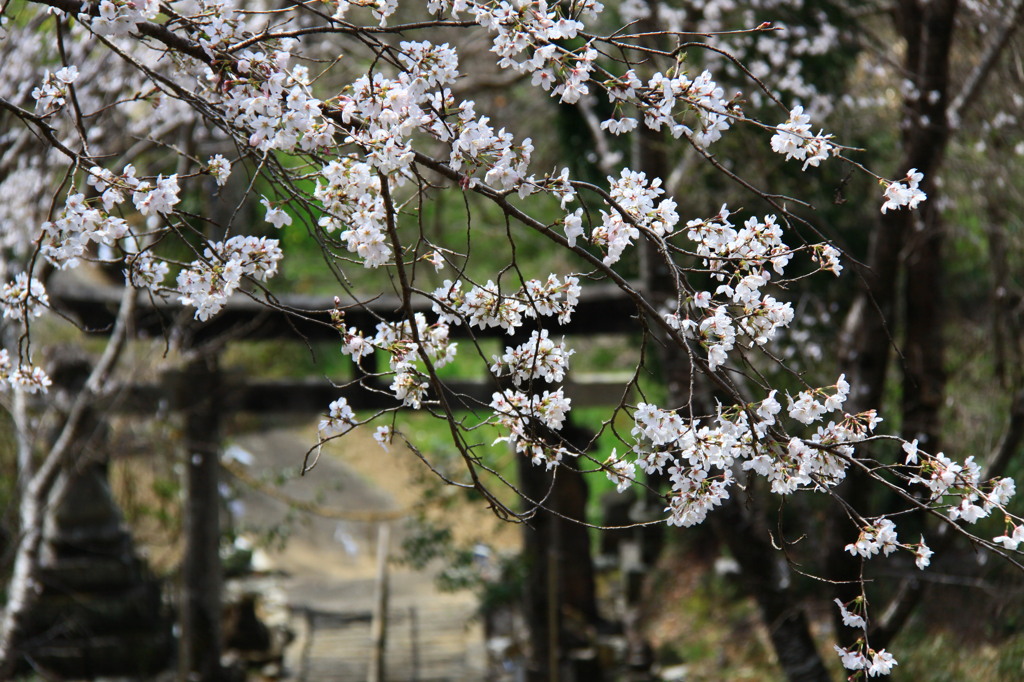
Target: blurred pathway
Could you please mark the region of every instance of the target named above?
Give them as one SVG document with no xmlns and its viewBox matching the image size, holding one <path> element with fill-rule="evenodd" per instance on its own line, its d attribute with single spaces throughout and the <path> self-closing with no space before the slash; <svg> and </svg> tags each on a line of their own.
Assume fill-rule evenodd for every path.
<svg viewBox="0 0 1024 682">
<path fill-rule="evenodd" d="M 253 537 L 283 536 L 285 540 L 278 551 L 257 552 L 255 563 L 263 576 L 245 581 L 242 588 L 262 593 L 270 620 L 286 620 L 298 637 L 287 649 L 285 663 L 291 679 L 312 682 L 365 682 L 371 655 L 370 621 L 374 604 L 377 522 L 366 516 L 399 509 L 394 497 L 326 450 L 315 468 L 303 477 L 297 474 L 310 440 L 305 433 L 281 428 L 239 436 L 226 454 L 244 463 L 248 475 L 266 482 L 289 498 L 314 506 L 351 514 L 357 519 L 325 518 L 290 508 L 287 504 L 236 480 L 231 482 L 239 497 L 233 505 L 238 529 Z M 470 593 L 442 593 L 436 589 L 432 576 L 392 564 L 389 568 L 390 591 L 386 663 L 387 679 L 405 682 L 457 681 L 476 682 L 486 679 L 482 630 L 473 618 L 477 602 Z M 372 440 L 355 433 L 344 438 L 345 448 L 365 448 L 367 456 L 386 457 Z M 391 557 L 397 556 L 402 537 L 402 520 L 391 521 Z"/>
</svg>

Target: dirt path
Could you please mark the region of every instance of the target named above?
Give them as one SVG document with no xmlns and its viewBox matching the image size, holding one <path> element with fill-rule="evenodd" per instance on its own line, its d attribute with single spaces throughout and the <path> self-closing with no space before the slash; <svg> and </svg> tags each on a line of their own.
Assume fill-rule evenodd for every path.
<svg viewBox="0 0 1024 682">
<path fill-rule="evenodd" d="M 273 574 L 248 585 L 287 607 L 283 611 L 299 638 L 286 651 L 286 665 L 294 679 L 316 682 L 365 681 L 370 658 L 370 615 L 374 605 L 377 523 L 391 523 L 391 548 L 397 548 L 403 533 L 402 521 L 366 520 L 369 515 L 391 516 L 412 501 L 407 464 L 399 454 L 386 454 L 369 438 L 354 432 L 342 440 L 345 452 L 386 459 L 369 469 L 380 472 L 375 481 L 348 464 L 339 447 L 325 449 L 314 471 L 299 477 L 298 468 L 309 445 L 313 429 L 294 430 L 281 428 L 247 434 L 233 440 L 234 449 L 225 453 L 245 461 L 248 474 L 267 483 L 267 487 L 307 506 L 331 512 L 334 519 L 299 511 L 280 500 L 236 480 L 233 486 L 240 494 L 234 506 L 238 527 L 258 536 L 277 533 L 288 537 L 281 549 L 258 552 L 257 566 Z M 461 680 L 472 682 L 484 679 L 483 637 L 474 619 L 476 601 L 470 593 L 440 593 L 430 576 L 392 564 L 389 570 L 390 586 L 387 668 L 389 680 Z"/>
</svg>

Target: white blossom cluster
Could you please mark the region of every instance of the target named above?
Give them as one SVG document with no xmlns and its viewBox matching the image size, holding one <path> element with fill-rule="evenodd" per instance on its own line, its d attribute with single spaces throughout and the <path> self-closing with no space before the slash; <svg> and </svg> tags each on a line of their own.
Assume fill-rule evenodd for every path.
<svg viewBox="0 0 1024 682">
<path fill-rule="evenodd" d="M 526 176 L 533 149 L 531 138 L 527 138 L 519 145 L 515 144 L 513 136 L 503 129 L 495 131 L 486 116 L 476 117 L 472 106 L 462 106 L 459 115 L 459 119 L 454 125 L 452 148 L 449 160 L 449 167 L 472 174 L 478 169 L 485 168 L 484 183 L 501 190 L 518 188 L 522 197 L 534 191 L 534 179 Z"/>
<path fill-rule="evenodd" d="M 0 347 L 0 391 L 5 390 L 9 387 L 16 391 L 27 393 L 46 393 L 53 382 L 42 368 L 24 364 L 14 367 L 7 350 Z"/>
<path fill-rule="evenodd" d="M 198 11 L 194 13 L 190 27 L 192 31 L 192 36 L 209 56 L 213 57 L 216 50 L 225 48 L 243 32 L 238 18 L 232 14 L 232 9 L 228 7 L 228 0 L 198 0 Z"/>
<path fill-rule="evenodd" d="M 629 489 L 635 481 L 636 471 L 636 463 L 626 458 L 620 458 L 617 452 L 617 448 L 613 448 L 611 454 L 605 461 L 603 465 L 607 478 L 611 481 L 616 484 L 617 492 L 622 493 Z"/>
<path fill-rule="evenodd" d="M 420 366 L 419 351 L 423 352 L 435 369 L 440 369 L 452 361 L 457 351 L 457 343 L 449 343 L 449 327 L 441 321 L 430 325 L 422 313 L 416 313 L 415 320 L 418 343 L 413 340 L 411 325 L 407 319 L 397 323 L 379 323 L 373 342 L 376 347 L 389 353 L 390 368 L 395 374 L 391 387 L 396 397 L 406 405 L 418 408 L 429 386 L 429 377 Z"/>
<path fill-rule="evenodd" d="M 885 201 L 880 209 L 883 214 L 890 210 L 894 210 L 905 206 L 912 210 L 928 197 L 919 187 L 919 183 L 923 180 L 923 174 L 918 172 L 916 168 L 911 168 L 903 180 L 889 183 L 885 183 L 886 187 L 884 194 Z"/>
<path fill-rule="evenodd" d="M 333 16 L 334 20 L 339 20 L 343 19 L 352 6 L 363 7 L 369 7 L 374 18 L 379 22 L 379 26 L 383 27 L 387 25 L 387 19 L 394 13 L 398 6 L 398 0 L 337 0 L 337 8 Z"/>
<path fill-rule="evenodd" d="M 397 399 L 401 400 L 404 405 L 419 409 L 430 385 L 430 377 L 420 355 L 421 350 L 435 370 L 449 364 L 456 356 L 458 344 L 449 342 L 449 326 L 444 320 L 429 324 L 424 313 L 415 313 L 416 332 L 415 336 L 409 320 L 378 323 L 375 336 L 367 337 L 355 327 L 349 327 L 343 331 L 342 352 L 358 362 L 364 357 L 371 356 L 376 349 L 388 354 L 390 372 L 394 375 L 390 388 Z"/>
<path fill-rule="evenodd" d="M 731 126 L 732 121 L 744 118 L 739 105 L 724 99 L 724 90 L 714 81 L 710 71 L 705 70 L 693 81 L 684 73 L 669 75 L 657 71 L 645 85 L 631 68 L 619 76 L 604 80 L 601 84 L 616 112 L 617 117 L 602 121 L 600 128 L 616 135 L 632 132 L 638 125 L 637 118 L 622 114 L 631 105 L 643 119 L 645 126 L 653 130 L 661 130 L 664 126 L 674 138 L 686 137 L 699 147 L 706 147 L 720 139 Z M 694 119 L 692 124 L 684 123 L 690 116 Z"/>
<path fill-rule="evenodd" d="M 648 474 L 667 472 L 672 483 L 668 522 L 673 525 L 690 526 L 701 523 L 709 511 L 729 497 L 735 469 L 756 473 L 770 481 L 773 492 L 784 495 L 800 490 L 826 490 L 844 480 L 853 445 L 868 437 L 879 420 L 873 411 L 859 415 L 844 415 L 842 419 L 823 424 L 808 438 L 792 437 L 786 446 L 780 446 L 773 429 L 781 428 L 777 418 L 783 409 L 773 390 L 761 403 L 729 409 L 720 407 L 715 418 L 704 422 L 646 403 L 639 403 L 633 414 L 633 460 L 616 454 L 604 463 L 605 472 L 620 490 L 629 487 L 638 467 Z M 789 416 L 801 423 L 822 422 L 825 412 L 840 411 L 849 393 L 849 386 L 842 376 L 834 386 L 806 391 L 790 399 Z"/>
<path fill-rule="evenodd" d="M 218 186 L 224 186 L 229 178 L 231 173 L 231 164 L 222 154 L 216 154 L 208 160 L 206 169 L 215 179 Z"/>
<path fill-rule="evenodd" d="M 139 23 L 154 19 L 159 12 L 159 2 L 155 0 L 100 0 L 98 8 L 98 16 L 93 16 L 84 12 L 78 15 L 79 20 L 89 25 L 92 31 L 101 36 L 127 36 Z"/>
<path fill-rule="evenodd" d="M 869 677 L 881 676 L 890 674 L 892 668 L 898 664 L 892 654 L 883 649 L 877 651 L 867 648 L 867 644 L 849 649 L 834 645 L 834 649 L 840 657 L 842 664 L 847 670 L 856 671 L 864 670 Z"/>
<path fill-rule="evenodd" d="M 844 604 L 838 597 L 833 602 L 838 606 L 844 626 L 862 630 L 864 634 L 853 647 L 845 648 L 838 645 L 833 645 L 845 669 L 855 671 L 864 670 L 868 677 L 888 675 L 898 663 L 893 655 L 884 649 L 878 650 L 871 649 L 867 643 L 867 632 L 868 626 L 866 600 L 862 597 L 858 597 L 850 604 Z M 883 519 L 878 527 L 866 529 L 865 534 L 875 538 L 870 541 L 873 545 L 884 546 L 887 554 L 894 550 L 895 534 L 890 521 Z M 931 552 L 922 542 L 921 546 L 930 557 Z"/>
<path fill-rule="evenodd" d="M 41 85 L 32 91 L 32 96 L 36 101 L 36 111 L 46 113 L 60 109 L 65 105 L 68 94 L 68 86 L 75 82 L 79 76 L 79 72 L 76 66 L 72 65 L 60 69 L 54 73 L 47 70 Z"/>
<path fill-rule="evenodd" d="M 507 389 L 493 394 L 490 406 L 494 413 L 494 421 L 510 434 L 496 439 L 493 443 L 506 442 L 515 448 L 516 452 L 530 457 L 535 465 L 544 464 L 549 469 L 553 468 L 566 456 L 576 456 L 577 452 L 537 434 L 535 427 L 544 427 L 556 432 L 561 428 L 571 407 L 571 400 L 565 396 L 562 388 L 551 391 L 546 390 L 541 394 L 528 394 L 512 389 Z"/>
<path fill-rule="evenodd" d="M 90 168 L 87 183 L 101 193 L 101 200 L 105 211 L 110 211 L 116 206 L 124 202 L 126 192 L 131 192 L 133 204 L 142 216 L 165 215 L 171 213 L 180 201 L 179 195 L 180 191 L 177 173 L 166 177 L 159 175 L 153 182 L 136 178 L 136 169 L 130 164 L 125 166 L 122 174 L 116 175 L 109 170 L 94 166 Z"/>
<path fill-rule="evenodd" d="M 358 143 L 366 153 L 367 162 L 386 174 L 407 167 L 414 157 L 410 141 L 411 134 L 418 130 L 425 130 L 444 139 L 448 134 L 431 105 L 431 95 L 427 85 L 448 70 L 441 68 L 421 77 L 419 69 L 413 69 L 413 73 L 403 71 L 395 78 L 389 78 L 379 72 L 361 76 L 338 96 L 338 109 L 343 122 L 350 125 L 347 140 Z M 453 57 L 455 53 L 444 46 L 444 56 Z M 436 102 L 443 111 L 444 105 L 442 99 Z M 457 73 L 457 63 L 450 67 Z"/>
<path fill-rule="evenodd" d="M 255 49 L 244 49 L 233 55 L 232 66 L 218 73 L 207 66 L 197 84 L 204 88 L 211 105 L 223 110 L 225 118 L 238 128 L 248 133 L 248 144 L 259 150 L 303 151 L 308 152 L 334 146 L 336 130 L 334 124 L 323 117 L 323 103 L 309 93 L 308 69 L 301 64 L 289 69 L 293 51 L 298 42 L 292 39 L 283 39 L 275 50 L 267 52 Z M 224 34 L 216 33 L 218 41 L 229 39 L 232 24 L 223 15 L 227 10 L 222 4 L 209 4 L 208 24 L 216 19 L 218 28 Z M 199 25 L 200 40 L 207 40 L 206 49 L 211 49 L 211 39 Z"/>
<path fill-rule="evenodd" d="M 0 307 L 3 313 L 2 317 L 6 319 L 21 320 L 39 317 L 49 305 L 49 300 L 44 285 L 37 279 L 29 277 L 27 273 L 18 273 L 12 282 L 5 283 L 0 291 Z"/>
<path fill-rule="evenodd" d="M 291 224 L 292 220 L 291 216 L 281 208 L 275 205 L 268 198 L 262 197 L 260 203 L 266 208 L 265 220 L 276 228 L 280 229 L 285 226 Z"/>
<path fill-rule="evenodd" d="M 591 231 L 590 242 L 606 249 L 605 264 L 612 265 L 620 260 L 625 249 L 639 237 L 641 229 L 658 237 L 662 237 L 673 232 L 679 220 L 676 201 L 671 198 L 658 199 L 664 194 L 661 178 L 654 178 L 649 183 L 645 173 L 624 169 L 618 179 L 609 177 L 609 193 L 614 205 L 611 211 L 600 210 L 602 221 Z M 580 210 L 566 218 L 564 223 L 567 237 L 573 242 L 582 232 Z"/>
<path fill-rule="evenodd" d="M 598 53 L 588 43 L 575 50 L 569 50 L 555 42 L 574 39 L 585 26 L 582 22 L 568 15 L 567 8 L 558 3 L 550 3 L 545 0 L 499 0 L 492 2 L 461 3 L 461 9 L 470 12 L 476 22 L 494 33 L 492 51 L 499 56 L 498 66 L 532 75 L 533 83 L 553 92 L 563 102 L 573 104 L 590 91 L 587 84 Z M 591 16 L 600 9 L 599 3 L 586 1 L 573 3 L 577 16 L 585 12 Z"/>
<path fill-rule="evenodd" d="M 848 544 L 845 548 L 852 555 L 859 555 L 865 558 L 870 558 L 876 555 L 881 551 L 885 556 L 889 556 L 899 548 L 895 525 L 890 519 L 881 518 L 874 524 L 863 528 L 855 543 Z"/>
<path fill-rule="evenodd" d="M 321 441 L 342 435 L 350 430 L 355 424 L 355 415 L 346 399 L 342 397 L 330 403 L 327 416 L 319 422 L 318 430 Z"/>
<path fill-rule="evenodd" d="M 779 329 L 790 325 L 794 315 L 791 305 L 762 292 L 774 273 L 782 276 L 794 253 L 782 241 L 782 231 L 775 216 L 766 216 L 761 220 L 751 216 L 739 230 L 729 221 L 730 211 L 724 206 L 713 219 L 689 221 L 686 226 L 688 238 L 696 245 L 695 251 L 714 278 L 721 283 L 714 291 L 695 291 L 688 299 L 686 307 L 666 311 L 663 316 L 670 326 L 699 341 L 707 350 L 709 367 L 713 370 L 723 365 L 734 348 L 739 333 L 746 336 L 752 345 L 763 346 L 775 337 Z M 812 251 L 821 269 L 839 269 L 837 252 L 826 251 L 823 245 Z"/>
<path fill-rule="evenodd" d="M 794 159 L 804 162 L 803 171 L 809 166 L 817 167 L 832 154 L 837 154 L 838 150 L 830 143 L 831 135 L 825 135 L 822 130 L 816 135 L 811 134 L 810 117 L 804 113 L 803 106 L 796 106 L 791 110 L 789 119 L 784 123 L 777 126 L 775 135 L 771 138 L 771 146 L 774 152 L 785 155 L 787 160 Z"/>
<path fill-rule="evenodd" d="M 1024 541 L 1024 524 L 1016 524 L 1010 523 L 1011 528 L 1004 535 L 995 537 L 993 542 L 1000 544 L 1004 549 L 1011 550 L 1017 550 L 1019 545 Z"/>
<path fill-rule="evenodd" d="M 177 275 L 177 288 L 182 305 L 190 305 L 196 308 L 195 319 L 205 321 L 217 313 L 241 284 L 243 276 L 260 282 L 267 281 L 276 274 L 278 265 L 283 255 L 278 240 L 263 237 L 237 236 L 222 242 L 213 242 L 205 249 L 203 258 L 195 260 Z"/>
<path fill-rule="evenodd" d="M 324 208 L 327 214 L 320 218 L 319 226 L 329 233 L 339 232 L 348 250 L 361 258 L 366 268 L 374 268 L 387 263 L 392 253 L 385 234 L 385 207 L 380 192 L 380 179 L 369 164 L 347 157 L 330 161 L 323 169 L 320 174 L 326 185 L 318 177 L 314 196 Z"/>
<path fill-rule="evenodd" d="M 649 81 L 645 91 L 639 93 L 640 109 L 646 126 L 654 130 L 660 130 L 664 125 L 673 137 L 679 138 L 684 135 L 700 147 L 706 147 L 719 140 L 724 132 L 730 128 L 732 119 L 742 119 L 742 112 L 738 106 L 725 100 L 723 89 L 717 85 L 709 71 L 705 70 L 696 79 L 690 80 L 683 72 L 671 77 L 657 72 Z M 696 119 L 693 125 L 681 123 L 687 111 L 692 112 Z M 628 79 L 623 85 L 627 94 L 634 87 Z"/>
<path fill-rule="evenodd" d="M 844 625 L 855 628 L 864 628 L 867 624 L 865 618 L 858 613 L 851 611 L 847 608 L 848 605 L 843 603 L 839 598 L 833 599 L 839 608 Z M 856 600 L 854 606 L 856 610 L 862 610 L 863 604 L 863 600 Z"/>
<path fill-rule="evenodd" d="M 178 185 L 176 173 L 168 177 L 158 176 L 154 183 L 142 181 L 133 186 L 132 200 L 137 210 L 144 216 L 160 214 L 166 215 L 172 212 L 175 206 L 180 200 L 178 196 L 180 189 Z"/>
<path fill-rule="evenodd" d="M 557 344 L 549 338 L 549 330 L 544 329 L 539 332 L 533 331 L 530 339 L 516 347 L 506 347 L 503 356 L 493 356 L 494 361 L 490 369 L 495 376 L 510 376 L 516 386 L 531 382 L 535 379 L 556 383 L 563 380 L 569 364 L 569 358 L 575 351 L 566 348 L 564 340 Z"/>
<path fill-rule="evenodd" d="M 678 8 L 675 3 L 663 2 L 649 3 L 644 0 L 627 0 L 619 6 L 619 15 L 627 22 L 650 17 L 652 7 L 656 7 L 658 23 L 671 31 L 698 31 L 711 49 L 706 53 L 709 66 L 721 73 L 722 80 L 749 82 L 748 73 L 759 79 L 769 92 L 753 89 L 746 96 L 756 108 L 771 104 L 771 99 L 796 99 L 816 115 L 830 113 L 834 108 L 835 96 L 829 92 L 822 92 L 818 85 L 807 78 L 805 71 L 808 62 L 813 63 L 815 56 L 826 54 L 837 46 L 842 31 L 823 10 L 813 11 L 808 3 L 794 3 L 789 0 L 758 0 L 756 14 L 749 5 L 739 4 L 731 0 L 707 0 L 698 8 Z M 795 6 L 800 8 L 800 23 L 791 23 L 781 19 Z M 751 31 L 732 31 L 738 25 L 759 28 Z M 758 25 L 765 16 L 771 19 Z"/>
<path fill-rule="evenodd" d="M 580 289 L 578 278 L 568 275 L 563 280 L 553 273 L 543 282 L 535 279 L 527 280 L 521 290 L 513 294 L 503 294 L 498 286 L 490 280 L 481 286 L 475 285 L 465 292 L 463 281 L 446 280 L 432 294 L 434 300 L 433 309 L 441 321 L 483 328 L 500 327 L 508 332 L 512 332 L 522 325 L 525 318 L 556 316 L 561 323 L 568 323 L 579 301 Z"/>
<path fill-rule="evenodd" d="M 90 243 L 113 245 L 128 234 L 128 225 L 125 220 L 88 204 L 83 193 L 72 193 L 67 197 L 63 210 L 55 221 L 46 221 L 41 226 L 42 243 L 41 254 L 52 264 L 60 269 L 76 267 L 86 253 Z"/>
<path fill-rule="evenodd" d="M 427 5 L 431 11 L 455 16 L 467 11 L 475 21 L 493 33 L 492 51 L 499 57 L 498 66 L 531 76 L 532 84 L 550 92 L 562 102 L 572 104 L 593 93 L 592 88 L 603 89 L 618 111 L 628 104 L 635 107 L 647 126 L 655 130 L 667 128 L 674 137 L 686 136 L 702 148 L 718 140 L 734 118 L 742 118 L 742 112 L 736 104 L 725 100 L 723 90 L 714 81 L 709 71 L 704 71 L 693 81 L 677 67 L 676 73 L 656 73 L 644 84 L 631 68 L 621 78 L 597 69 L 596 62 L 599 53 L 592 39 L 573 49 L 565 47 L 565 41 L 577 38 L 585 28 L 583 19 L 596 17 L 603 9 L 602 4 L 591 0 L 579 0 L 569 3 L 556 3 L 545 0 L 514 0 L 466 1 L 436 0 Z M 601 127 L 615 134 L 627 133 L 637 127 L 637 118 L 620 115 L 602 122 Z M 689 125 L 681 120 L 688 115 L 695 119 Z"/>
<path fill-rule="evenodd" d="M 741 229 L 737 229 L 729 220 L 731 214 L 728 208 L 723 205 L 718 215 L 708 220 L 695 219 L 687 222 L 688 236 L 696 245 L 696 252 L 703 260 L 704 267 L 708 268 L 718 281 L 736 280 L 752 273 L 757 274 L 767 280 L 770 276 L 767 271 L 768 265 L 780 276 L 794 254 L 782 241 L 782 228 L 778 225 L 776 216 L 769 215 L 760 220 L 754 217 L 748 218 Z"/>
<path fill-rule="evenodd" d="M 477 182 L 476 172 L 482 169 L 484 183 L 502 190 L 516 188 L 524 195 L 534 191 L 534 180 L 526 176 L 533 148 L 529 138 L 517 145 L 508 131 L 493 129 L 487 116 L 477 116 L 473 100 L 456 101 L 447 86 L 453 83 L 459 74 L 457 52 L 447 44 L 435 45 L 425 42 L 400 42 L 398 60 L 403 69 L 392 79 L 378 72 L 371 76 L 362 76 L 345 88 L 336 99 L 341 120 L 349 126 L 346 141 L 359 144 L 372 168 L 388 175 L 407 168 L 414 158 L 412 147 L 414 133 L 420 133 L 450 145 L 448 167 L 465 173 L 471 183 Z"/>
<path fill-rule="evenodd" d="M 385 235 L 385 220 L 380 173 L 390 176 L 397 185 L 402 183 L 402 172 L 413 162 L 413 136 L 418 132 L 450 145 L 448 166 L 465 174 L 469 183 L 477 183 L 476 171 L 483 171 L 483 182 L 502 190 L 517 187 L 523 196 L 536 190 L 534 179 L 526 176 L 533 147 L 528 138 L 518 145 L 506 130 L 494 130 L 486 116 L 478 117 L 472 100 L 456 103 L 447 87 L 459 75 L 456 51 L 446 44 L 438 46 L 425 42 L 401 42 L 397 58 L 403 68 L 394 79 L 379 73 L 360 77 L 336 97 L 339 118 L 348 126 L 346 142 L 358 144 L 365 154 L 358 160 L 347 156 L 330 162 L 321 172 L 326 184 L 319 183 L 315 196 L 327 210 L 319 225 L 328 232 L 340 231 L 347 248 L 361 258 L 367 267 L 378 267 L 388 262 L 392 254 Z"/>
<path fill-rule="evenodd" d="M 155 293 L 159 292 L 170 269 L 168 264 L 155 258 L 150 251 L 143 251 L 126 256 L 125 261 L 126 267 L 124 271 L 125 279 L 131 286 L 141 289 L 147 289 Z"/>
<path fill-rule="evenodd" d="M 993 479 L 982 484 L 981 469 L 971 456 L 960 465 L 941 453 L 931 455 L 919 449 L 917 439 L 902 444 L 906 456 L 904 464 L 914 472 L 909 478 L 909 483 L 922 485 L 928 489 L 926 504 L 933 509 L 944 509 L 951 521 L 962 521 L 972 524 L 988 516 L 998 509 L 1004 511 L 1009 532 L 992 540 L 994 544 L 1002 545 L 1006 549 L 1015 549 L 1024 538 L 1024 531 L 1004 509 L 1016 491 L 1013 479 L 1006 477 Z M 923 569 L 929 565 L 933 553 L 922 537 L 919 543 L 903 544 L 898 541 L 895 525 L 891 519 L 881 517 L 862 527 L 856 541 L 844 547 L 852 555 L 869 559 L 880 553 L 887 556 L 900 548 L 913 554 L 918 568 Z"/>
<path fill-rule="evenodd" d="M 902 448 L 906 456 L 905 463 L 913 472 L 909 482 L 927 487 L 929 503 L 942 504 L 949 518 L 954 521 L 960 520 L 972 524 L 989 516 L 995 509 L 1003 509 L 1015 493 L 1015 482 L 1009 477 L 993 479 L 982 485 L 980 467 L 971 455 L 962 464 L 954 461 L 941 452 L 932 455 L 918 448 L 918 440 L 903 443 Z M 999 536 L 994 541 L 1008 548 L 1008 542 L 1012 537 Z"/>
<path fill-rule="evenodd" d="M 133 204 L 141 215 L 152 217 L 170 214 L 179 202 L 179 187 L 176 173 L 167 177 L 159 176 L 153 181 L 141 180 L 135 176 L 135 168 L 129 163 L 120 176 L 100 167 L 90 168 L 86 183 L 100 193 L 99 199 L 87 199 L 84 193 L 72 191 L 66 198 L 63 208 L 55 220 L 45 222 L 40 226 L 41 242 L 40 254 L 59 269 L 75 268 L 89 251 L 91 243 L 104 248 L 110 253 L 125 252 L 126 278 L 134 286 L 156 291 L 169 271 L 168 265 L 158 260 L 148 251 L 138 252 L 138 241 L 132 236 L 128 221 L 110 213 L 126 201 L 127 195 L 131 191 Z"/>
</svg>

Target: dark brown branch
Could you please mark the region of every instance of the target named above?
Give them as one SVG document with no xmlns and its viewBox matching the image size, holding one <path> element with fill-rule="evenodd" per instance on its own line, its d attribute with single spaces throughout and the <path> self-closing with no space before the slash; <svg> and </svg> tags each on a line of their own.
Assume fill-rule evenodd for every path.
<svg viewBox="0 0 1024 682">
<path fill-rule="evenodd" d="M 0 107 L 9 111 L 19 118 L 33 125 L 53 147 L 57 149 L 69 157 L 73 161 L 78 162 L 84 158 L 67 147 L 57 138 L 54 130 L 46 121 L 43 117 L 37 116 L 0 97 Z"/>
</svg>

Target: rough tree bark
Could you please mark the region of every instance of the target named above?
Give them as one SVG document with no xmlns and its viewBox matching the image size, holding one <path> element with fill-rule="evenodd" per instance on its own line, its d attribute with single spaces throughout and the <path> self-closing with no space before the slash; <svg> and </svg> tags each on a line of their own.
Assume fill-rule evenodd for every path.
<svg viewBox="0 0 1024 682">
<path fill-rule="evenodd" d="M 221 565 L 219 552 L 220 534 L 218 481 L 219 477 L 220 419 L 221 402 L 220 379 L 215 356 L 206 355 L 197 357 L 179 377 L 180 383 L 177 387 L 178 404 L 185 412 L 184 447 L 186 474 L 186 504 L 184 524 L 185 548 L 182 569 L 181 606 L 181 669 L 187 680 L 199 682 L 216 682 L 222 679 L 221 660 Z"/>
<path fill-rule="evenodd" d="M 602 675 L 594 646 L 598 616 L 589 530 L 580 523 L 586 519 L 587 483 L 573 462 L 564 462 L 555 472 L 533 464 L 525 457 L 519 457 L 520 488 L 525 498 L 544 504 L 524 525 L 523 535 L 526 563 L 525 614 L 530 633 L 531 649 L 527 679 L 531 682 L 543 682 L 561 679 L 562 670 L 568 669 L 576 680 L 600 682 Z M 585 449 L 590 436 L 570 423 L 560 433 L 574 446 Z"/>
<path fill-rule="evenodd" d="M 883 214 L 873 233 L 866 269 L 860 272 L 863 285 L 843 325 L 839 346 L 841 368 L 853 388 L 846 410 L 852 413 L 881 408 L 898 324 L 897 314 L 900 283 L 904 278 L 904 341 L 900 359 L 903 372 L 902 418 L 906 438 L 919 438 L 922 447 L 933 451 L 939 436 L 938 420 L 944 394 L 945 380 L 941 339 L 942 231 L 934 178 L 942 163 L 949 138 L 947 110 L 957 0 L 901 0 L 894 8 L 895 27 L 906 42 L 905 76 L 913 85 L 903 102 L 902 153 L 896 176 L 913 167 L 925 174 L 922 186 L 929 197 L 918 212 L 898 210 Z M 840 598 L 846 603 L 859 595 L 860 562 L 842 550 L 852 530 L 843 509 L 835 508 L 830 519 L 826 577 L 836 581 Z M 853 508 L 865 514 L 869 503 L 863 477 L 854 470 L 837 492 Z M 835 614 L 837 633 L 856 635 L 842 625 L 838 610 Z M 872 647 L 883 647 L 881 641 L 872 640 Z"/>
<path fill-rule="evenodd" d="M 907 312 L 906 355 L 903 402 L 904 436 L 917 439 L 933 452 L 941 449 L 940 412 L 944 400 L 946 377 L 943 364 L 942 249 L 944 230 L 932 197 L 934 205 L 920 215 L 920 232 L 908 243 L 906 303 Z M 942 143 L 939 159 L 955 127 L 960 125 L 1003 56 L 1012 37 L 1024 22 L 1024 0 L 1015 0 L 1005 13 L 1003 25 L 996 31 L 954 98 L 946 90 L 935 104 L 945 107 L 942 114 L 943 129 L 934 141 Z M 1005 431 L 999 444 L 985 460 L 983 479 L 1002 475 L 1010 459 L 1017 453 L 1024 434 L 1024 393 L 1021 389 L 1020 356 L 1014 353 L 1013 371 L 1008 373 L 1002 343 L 1005 338 L 1001 331 L 1016 329 L 1016 320 L 997 320 L 994 332 L 996 351 L 996 374 L 1014 394 Z M 907 577 L 899 585 L 869 633 L 877 646 L 884 647 L 898 634 L 927 591 L 928 583 Z M 1003 205 L 993 203 L 988 206 L 991 223 L 987 231 L 993 271 L 993 307 L 998 310 L 1005 292 L 1007 273 Z M 937 529 L 932 542 L 932 550 L 941 554 L 956 537 L 944 523 Z"/>
</svg>

